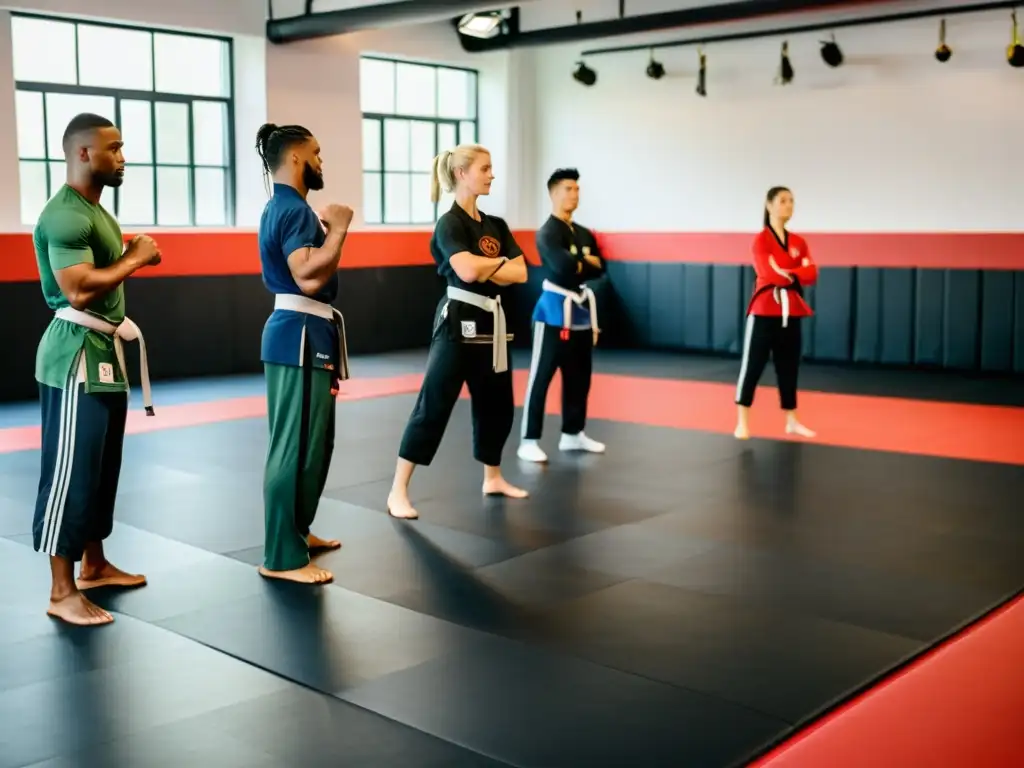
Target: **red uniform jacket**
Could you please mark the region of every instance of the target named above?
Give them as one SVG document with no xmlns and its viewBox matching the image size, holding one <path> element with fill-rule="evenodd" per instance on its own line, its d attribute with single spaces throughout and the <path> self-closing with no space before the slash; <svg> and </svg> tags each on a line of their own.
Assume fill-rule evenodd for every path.
<svg viewBox="0 0 1024 768">
<path fill-rule="evenodd" d="M 782 317 L 785 323 L 789 317 L 812 316 L 813 312 L 802 296 L 803 288 L 816 283 L 818 270 L 812 259 L 805 240 L 801 237 L 787 231 L 785 242 L 781 242 L 771 227 L 766 227 L 756 236 L 752 248 L 756 278 L 753 293 L 748 306 L 747 315 Z"/>
</svg>

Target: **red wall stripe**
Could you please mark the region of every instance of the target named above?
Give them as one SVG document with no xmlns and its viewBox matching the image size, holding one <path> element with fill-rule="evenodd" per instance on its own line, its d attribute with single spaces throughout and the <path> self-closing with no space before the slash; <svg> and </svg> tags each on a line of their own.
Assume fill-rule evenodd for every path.
<svg viewBox="0 0 1024 768">
<path fill-rule="evenodd" d="M 1024 270 L 1024 233 L 806 233 L 807 240 L 816 261 L 822 266 L 910 268 Z M 600 245 L 610 261 L 715 264 L 748 264 L 753 233 L 613 232 L 598 234 Z M 249 231 L 225 232 L 187 232 L 163 232 L 155 235 L 165 257 L 161 266 L 139 272 L 139 278 L 255 274 L 260 273 L 256 233 Z M 349 234 L 342 261 L 342 268 L 393 267 L 432 265 L 429 249 L 430 230 L 411 231 L 362 231 Z M 38 279 L 30 234 L 0 234 L 0 282 L 30 282 Z M 516 238 L 532 263 L 537 263 L 533 230 L 515 231 Z"/>
</svg>

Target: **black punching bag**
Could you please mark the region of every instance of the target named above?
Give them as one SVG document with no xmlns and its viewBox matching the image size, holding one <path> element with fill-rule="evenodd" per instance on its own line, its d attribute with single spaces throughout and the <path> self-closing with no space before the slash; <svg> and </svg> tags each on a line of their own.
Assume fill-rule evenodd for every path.
<svg viewBox="0 0 1024 768">
<path fill-rule="evenodd" d="M 946 23 L 943 18 L 940 23 L 939 45 L 935 52 L 935 57 L 939 62 L 944 63 L 951 59 L 952 51 L 946 43 L 945 37 L 946 31 Z"/>
</svg>

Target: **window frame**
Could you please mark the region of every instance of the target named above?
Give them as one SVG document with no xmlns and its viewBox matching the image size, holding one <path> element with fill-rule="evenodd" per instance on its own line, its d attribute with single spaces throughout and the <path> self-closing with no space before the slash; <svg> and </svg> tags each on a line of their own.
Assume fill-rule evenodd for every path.
<svg viewBox="0 0 1024 768">
<path fill-rule="evenodd" d="M 411 179 L 418 175 L 423 175 L 423 171 L 387 171 L 385 163 L 386 146 L 385 137 L 385 123 L 389 120 L 407 123 L 410 127 L 414 123 L 431 123 L 434 128 L 435 151 L 440 151 L 438 139 L 442 125 L 454 128 L 457 144 L 465 141 L 462 124 L 469 123 L 473 124 L 474 143 L 480 143 L 479 126 L 479 107 L 480 75 L 479 70 L 468 67 L 418 60 L 406 59 L 369 54 L 360 54 L 360 68 L 363 60 L 379 61 L 395 65 L 392 86 L 393 95 L 398 93 L 398 65 L 404 64 L 428 67 L 436 72 L 440 70 L 451 70 L 469 73 L 473 78 L 473 109 L 471 118 L 438 117 L 440 92 L 435 79 L 433 116 L 412 115 L 396 111 L 390 112 L 369 112 L 361 110 L 360 127 L 367 120 L 377 121 L 379 150 L 378 157 L 379 170 L 367 170 L 363 165 L 363 155 L 359 156 L 364 190 L 366 174 L 377 174 L 380 178 L 379 191 L 380 221 L 363 221 L 365 225 L 371 227 L 404 227 L 433 225 L 438 221 L 440 203 L 433 203 L 433 219 L 429 222 L 412 222 L 411 205 L 409 220 L 400 222 L 387 221 L 386 208 L 386 191 L 385 176 L 390 173 Z"/>
<path fill-rule="evenodd" d="M 152 167 L 153 222 L 149 224 L 126 224 L 131 227 L 170 229 L 203 228 L 231 228 L 236 225 L 237 211 L 235 128 L 234 50 L 232 37 L 59 16 L 11 11 L 11 18 L 22 18 L 73 25 L 75 36 L 75 66 L 76 84 L 14 80 L 14 91 L 41 93 L 45 152 L 44 158 L 18 156 L 18 163 L 42 163 L 46 168 L 47 195 L 53 185 L 51 164 L 62 160 L 49 157 L 48 134 L 49 128 L 46 101 L 46 94 L 105 97 L 114 99 L 113 123 L 121 127 L 121 101 L 141 101 L 149 104 L 151 125 L 150 136 L 151 163 L 126 163 L 126 167 Z M 148 33 L 153 82 L 153 90 L 141 90 L 80 85 L 79 29 L 81 25 Z M 156 90 L 156 35 L 162 35 L 212 40 L 226 44 L 227 70 L 227 97 L 169 93 Z M 225 165 L 196 164 L 195 159 L 194 111 L 192 105 L 196 100 L 224 104 L 226 127 Z M 187 108 L 189 163 L 162 163 L 157 161 L 157 138 L 156 105 L 162 103 L 184 104 Z M 158 224 L 158 171 L 162 167 L 188 170 L 189 204 L 189 224 Z M 215 169 L 225 173 L 225 223 L 220 225 L 196 225 L 196 170 Z M 113 188 L 114 201 L 112 214 L 119 215 L 122 188 Z"/>
</svg>

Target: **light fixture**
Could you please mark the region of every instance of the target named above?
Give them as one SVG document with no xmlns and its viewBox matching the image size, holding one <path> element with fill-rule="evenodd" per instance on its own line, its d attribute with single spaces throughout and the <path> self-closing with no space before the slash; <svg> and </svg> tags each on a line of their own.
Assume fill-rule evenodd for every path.
<svg viewBox="0 0 1024 768">
<path fill-rule="evenodd" d="M 835 36 L 833 33 L 831 41 L 821 41 L 821 57 L 827 65 L 834 68 L 839 66 L 843 63 L 844 57 L 842 52 L 835 40 Z"/>
<path fill-rule="evenodd" d="M 664 66 L 659 62 L 654 59 L 654 50 L 652 47 L 650 62 L 646 69 L 647 76 L 656 80 L 661 79 L 666 74 Z"/>
<path fill-rule="evenodd" d="M 504 11 L 493 11 L 480 13 L 470 13 L 463 16 L 458 25 L 458 30 L 461 34 L 471 37 L 483 39 L 492 38 L 502 33 L 502 26 L 505 20 Z"/>
<path fill-rule="evenodd" d="M 936 59 L 941 63 L 948 62 L 952 55 L 952 51 L 946 43 L 946 22 L 943 18 L 940 22 L 939 40 L 939 44 L 934 54 Z"/>
<path fill-rule="evenodd" d="M 707 97 L 706 82 L 706 57 L 702 49 L 698 49 L 699 61 L 698 83 L 695 92 L 702 97 Z"/>
<path fill-rule="evenodd" d="M 1021 43 L 1018 30 L 1016 13 L 1014 10 L 1011 15 L 1012 23 L 1012 41 L 1006 52 L 1007 60 L 1011 67 L 1017 68 L 1024 67 L 1024 47 Z"/>
<path fill-rule="evenodd" d="M 791 82 L 795 74 L 789 56 L 788 41 L 783 41 L 781 49 L 781 59 L 779 73 L 776 82 L 785 85 Z"/>
<path fill-rule="evenodd" d="M 593 86 L 596 82 L 597 78 L 597 73 L 588 67 L 581 61 L 577 63 L 577 68 L 573 74 L 573 78 L 578 82 L 587 87 Z"/>
</svg>

